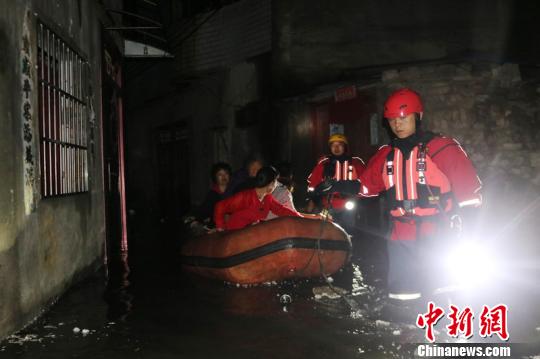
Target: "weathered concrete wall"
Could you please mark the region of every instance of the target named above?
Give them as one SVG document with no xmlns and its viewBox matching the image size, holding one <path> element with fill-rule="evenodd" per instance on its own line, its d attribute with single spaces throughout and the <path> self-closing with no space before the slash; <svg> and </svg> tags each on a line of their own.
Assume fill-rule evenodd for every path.
<svg viewBox="0 0 540 359">
<path fill-rule="evenodd" d="M 0 280 L 4 287 L 0 293 L 0 328 L 4 328 L 9 323 L 14 323 L 19 315 L 19 311 L 17 307 L 17 298 L 10 293 L 18 292 L 17 252 L 15 246 L 15 240 L 20 224 L 20 215 L 21 207 L 19 198 L 22 188 L 22 170 L 18 176 L 8 175 L 15 172 L 15 168 L 19 162 L 14 155 L 16 146 L 19 151 L 22 146 L 20 139 L 13 136 L 15 124 L 19 122 L 19 111 L 13 112 L 20 104 L 20 100 L 12 96 L 6 96 L 12 89 L 6 84 L 18 85 L 19 77 L 13 69 L 18 65 L 18 56 L 0 56 L 0 84 L 1 88 L 0 103 L 1 118 L 0 135 L 0 151 L 2 158 L 0 162 L 0 173 L 2 173 L 2 185 L 0 191 Z M 21 33 L 20 27 L 16 28 L 9 26 L 3 18 L 0 22 L 0 48 L 5 49 L 12 48 L 19 49 L 21 36 L 16 35 Z M 2 18 L 6 12 L 6 4 L 2 4 Z"/>
<path fill-rule="evenodd" d="M 215 161 L 228 161 L 235 170 L 239 168 L 247 155 L 255 152 L 264 155 L 273 153 L 271 140 L 274 127 L 266 122 L 270 117 L 270 68 L 269 53 L 271 45 L 271 1 L 265 0 L 232 2 L 216 8 L 217 12 L 209 12 L 193 18 L 181 18 L 180 11 L 172 22 L 171 14 L 163 14 L 170 34 L 174 34 L 170 40 L 170 52 L 176 57 L 167 64 L 162 62 L 143 74 L 133 73 L 126 74 L 126 93 L 127 167 L 128 206 L 133 206 L 132 215 L 144 213 L 157 208 L 158 196 L 155 149 L 156 145 L 152 137 L 158 127 L 184 120 L 188 125 L 190 193 L 192 203 L 196 204 L 202 201 L 210 185 L 209 170 Z M 244 125 L 238 126 L 236 122 L 237 112 L 249 105 L 245 112 L 249 118 Z M 182 7 L 174 2 L 170 6 L 162 6 L 162 11 Z M 150 167 L 155 171 L 140 170 Z"/>
<path fill-rule="evenodd" d="M 185 122 L 189 133 L 188 141 L 190 154 L 185 160 L 189 162 L 191 189 L 195 199 L 203 196 L 208 185 L 208 168 L 214 157 L 215 140 L 212 127 L 220 123 L 221 96 L 226 74 L 216 73 L 203 77 L 185 87 L 176 87 L 172 75 L 173 63 L 155 66 L 145 74 L 132 80 L 128 76 L 126 84 L 126 133 L 127 193 L 128 209 L 133 209 L 136 215 L 145 216 L 151 211 L 153 215 L 158 215 L 158 166 L 156 134 L 159 127 L 177 122 Z"/>
<path fill-rule="evenodd" d="M 242 62 L 231 67 L 204 74 L 198 74 L 196 78 L 180 80 L 174 77 L 174 62 L 167 65 L 157 65 L 143 75 L 137 76 L 131 81 L 128 76 L 126 90 L 126 128 L 127 148 L 126 155 L 127 167 L 128 209 L 134 209 L 133 215 L 145 216 L 151 211 L 157 215 L 158 188 L 156 146 L 154 136 L 158 127 L 179 121 L 184 121 L 188 124 L 189 136 L 190 191 L 192 203 L 196 204 L 202 201 L 210 185 L 209 170 L 215 161 L 228 161 L 235 169 L 239 168 L 247 155 L 254 152 L 265 154 L 268 150 L 268 134 L 272 127 L 263 121 L 270 113 L 258 111 L 253 125 L 245 128 L 237 128 L 235 122 L 236 112 L 248 103 L 264 100 L 265 89 L 261 89 L 261 65 L 256 62 Z"/>
<path fill-rule="evenodd" d="M 540 58 L 539 33 L 527 30 L 534 27 L 538 13 L 536 1 L 476 0 L 472 1 L 462 0 L 443 2 L 409 0 L 405 1 L 363 1 L 345 0 L 341 1 L 277 0 L 273 2 L 273 47 L 275 71 L 275 85 L 279 92 L 286 95 L 302 93 L 314 85 L 334 82 L 371 73 L 370 68 L 440 59 L 450 59 L 471 57 L 507 61 L 536 63 Z"/>
<path fill-rule="evenodd" d="M 2 287 L 0 294 L 0 338 L 26 324 L 63 292 L 76 276 L 100 263 L 102 257 L 104 240 L 104 205 L 103 200 L 100 125 L 100 83 L 101 65 L 100 25 L 97 18 L 101 15 L 97 2 L 37 1 L 0 1 L 0 46 L 3 50 L 0 62 L 0 113 L 2 125 L 0 129 L 0 175 L 3 179 L 0 194 L 0 280 Z M 39 176 L 39 140 L 37 90 L 37 52 L 36 29 L 38 18 L 55 30 L 62 38 L 78 47 L 90 65 L 90 85 L 88 102 L 89 142 L 93 144 L 89 149 L 89 193 L 57 198 L 42 199 L 40 195 Z M 26 80 L 31 87 L 22 89 Z"/>
</svg>

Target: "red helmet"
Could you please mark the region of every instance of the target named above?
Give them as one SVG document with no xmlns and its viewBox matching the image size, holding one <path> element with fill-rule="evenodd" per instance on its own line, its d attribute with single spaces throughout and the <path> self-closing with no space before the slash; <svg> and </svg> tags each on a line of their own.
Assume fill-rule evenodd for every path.
<svg viewBox="0 0 540 359">
<path fill-rule="evenodd" d="M 404 117 L 412 113 L 418 113 L 422 118 L 423 110 L 423 106 L 420 97 L 418 93 L 410 89 L 406 88 L 402 88 L 392 93 L 388 98 L 385 103 L 384 108 L 384 118 L 391 118 Z"/>
</svg>

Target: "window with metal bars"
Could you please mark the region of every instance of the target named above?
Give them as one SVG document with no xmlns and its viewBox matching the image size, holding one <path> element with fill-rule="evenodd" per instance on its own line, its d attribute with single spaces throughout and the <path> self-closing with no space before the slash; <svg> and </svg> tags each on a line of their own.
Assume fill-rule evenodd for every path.
<svg viewBox="0 0 540 359">
<path fill-rule="evenodd" d="M 38 22 L 37 32 L 38 52 L 38 89 L 40 148 L 40 172 L 42 197 L 50 197 L 87 192 L 88 188 L 87 109 L 86 96 L 88 69 L 88 63 L 71 47 L 60 37 L 43 23 Z"/>
</svg>

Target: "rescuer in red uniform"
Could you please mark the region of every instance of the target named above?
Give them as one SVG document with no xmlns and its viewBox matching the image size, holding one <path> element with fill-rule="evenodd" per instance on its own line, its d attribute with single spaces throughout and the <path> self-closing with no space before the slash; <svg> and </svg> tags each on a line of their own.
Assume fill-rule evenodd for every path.
<svg viewBox="0 0 540 359">
<path fill-rule="evenodd" d="M 302 215 L 296 211 L 288 208 L 276 201 L 271 194 L 276 187 L 279 174 L 276 169 L 270 166 L 265 166 L 258 171 L 255 178 L 255 188 L 249 189 L 239 192 L 231 197 L 221 201 L 216 204 L 214 212 L 214 219 L 217 230 L 228 230 L 239 229 L 266 219 L 270 211 L 278 216 L 291 216 L 302 217 Z"/>
<path fill-rule="evenodd" d="M 360 196 L 373 196 L 385 191 L 387 195 L 388 204 L 391 220 L 391 230 L 388 245 L 389 262 L 388 283 L 389 297 L 398 300 L 412 300 L 420 298 L 423 292 L 434 291 L 448 284 L 439 276 L 433 275 L 440 264 L 448 241 L 452 239 L 452 227 L 462 224 L 459 214 L 464 213 L 464 208 L 480 206 L 482 201 L 480 191 L 481 183 L 471 162 L 463 149 L 455 139 L 446 137 L 422 130 L 423 105 L 419 95 L 413 90 L 405 88 L 393 92 L 385 102 L 384 115 L 394 136 L 389 145 L 382 146 L 370 160 L 364 172 L 359 175 L 359 181 L 332 184 L 323 190 L 329 191 L 358 192 Z"/>
<path fill-rule="evenodd" d="M 334 134 L 329 137 L 328 143 L 330 151 L 330 155 L 325 157 L 319 161 L 312 171 L 307 180 L 308 184 L 308 194 L 311 198 L 307 211 L 312 212 L 315 206 L 314 200 L 316 196 L 310 196 L 321 192 L 315 190 L 321 185 L 324 186 L 324 182 L 330 179 L 336 181 L 357 180 L 366 167 L 361 158 L 348 155 L 348 139 L 342 134 Z M 345 227 L 348 231 L 352 230 L 355 224 L 356 210 L 356 202 L 355 197 L 345 196 L 338 192 L 334 192 L 329 196 L 322 196 L 322 206 L 327 209 L 331 208 L 331 213 L 335 221 Z M 330 197 L 330 204 L 326 199 Z"/>
</svg>

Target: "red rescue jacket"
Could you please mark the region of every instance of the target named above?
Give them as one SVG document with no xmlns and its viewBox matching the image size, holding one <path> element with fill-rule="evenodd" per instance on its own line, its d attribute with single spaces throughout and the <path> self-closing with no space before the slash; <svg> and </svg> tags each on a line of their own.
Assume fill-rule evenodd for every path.
<svg viewBox="0 0 540 359">
<path fill-rule="evenodd" d="M 270 211 L 278 216 L 292 216 L 303 217 L 300 213 L 287 208 L 275 200 L 271 194 L 266 195 L 261 202 L 258 198 L 255 189 L 249 189 L 239 192 L 232 196 L 217 203 L 214 212 L 214 220 L 217 228 L 230 230 L 235 229 L 239 229 L 256 222 L 265 219 Z M 225 215 L 229 215 L 228 221 L 225 220 Z"/>
<path fill-rule="evenodd" d="M 344 180 L 356 180 L 364 171 L 365 165 L 361 158 L 357 157 L 351 157 L 343 161 L 339 161 L 335 160 L 333 164 L 331 157 L 326 157 L 319 161 L 312 171 L 307 180 L 308 184 L 308 192 L 314 191 L 316 187 L 328 177 L 329 177 L 337 181 Z M 344 208 L 347 199 L 338 193 L 334 193 L 332 197 L 332 207 L 336 209 L 340 209 Z M 327 207 L 326 199 L 323 199 L 323 204 Z"/>
<path fill-rule="evenodd" d="M 440 136 L 436 136 L 424 144 L 417 144 L 406 159 L 399 149 L 388 145 L 381 147 L 369 162 L 365 171 L 360 177 L 361 185 L 361 196 L 372 196 L 386 190 L 389 198 L 391 215 L 395 217 L 402 217 L 429 216 L 437 214 L 442 211 L 447 212 L 455 208 L 456 204 L 460 207 L 471 205 L 477 206 L 481 204 L 482 198 L 480 193 L 481 183 L 471 162 L 462 148 L 456 140 Z"/>
</svg>

